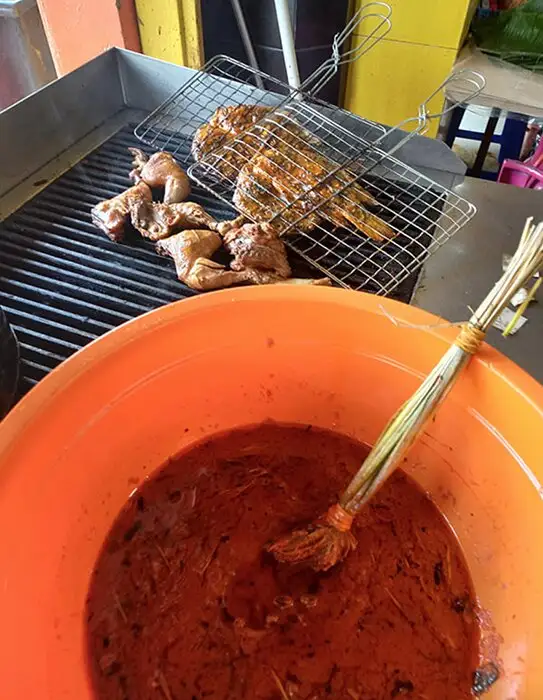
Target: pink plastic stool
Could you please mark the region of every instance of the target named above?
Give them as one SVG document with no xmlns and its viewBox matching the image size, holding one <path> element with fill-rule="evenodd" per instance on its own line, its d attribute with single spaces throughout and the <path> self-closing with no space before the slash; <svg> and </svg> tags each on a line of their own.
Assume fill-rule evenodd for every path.
<svg viewBox="0 0 543 700">
<path fill-rule="evenodd" d="M 503 183 L 510 184 L 522 188 L 543 189 L 543 172 L 534 167 L 518 161 L 507 159 L 503 162 L 500 170 L 497 181 Z"/>
<path fill-rule="evenodd" d="M 497 181 L 523 188 L 543 189 L 543 171 L 538 168 L 543 167 L 543 137 L 542 137 L 533 155 L 524 162 L 510 159 L 505 159 L 502 164 Z"/>
</svg>

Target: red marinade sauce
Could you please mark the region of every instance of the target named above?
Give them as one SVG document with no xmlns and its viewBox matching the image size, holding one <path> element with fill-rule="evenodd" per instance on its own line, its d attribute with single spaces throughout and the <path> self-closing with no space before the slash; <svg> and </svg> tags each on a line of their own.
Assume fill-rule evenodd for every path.
<svg viewBox="0 0 543 700">
<path fill-rule="evenodd" d="M 323 513 L 336 498 L 366 456 L 368 448 L 342 435 L 312 427 L 268 423 L 222 434 L 195 445 L 171 461 L 135 493 L 112 526 L 93 573 L 87 608 L 89 663 L 96 697 L 102 700 L 304 699 L 381 700 L 404 697 L 419 700 L 460 700 L 472 698 L 471 685 L 477 660 L 478 634 L 474 595 L 466 563 L 455 536 L 434 504 L 407 475 L 398 470 L 356 519 L 353 528 L 359 546 L 342 564 L 323 574 L 278 565 L 264 549 L 267 542 Z"/>
</svg>

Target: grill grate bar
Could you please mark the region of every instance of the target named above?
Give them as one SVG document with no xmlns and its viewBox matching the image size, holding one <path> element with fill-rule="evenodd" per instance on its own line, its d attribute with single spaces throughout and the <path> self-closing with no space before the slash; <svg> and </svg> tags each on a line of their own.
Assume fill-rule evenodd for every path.
<svg viewBox="0 0 543 700">
<path fill-rule="evenodd" d="M 132 184 L 128 176 L 132 159 L 126 148 L 142 146 L 132 134 L 133 125 L 120 132 L 47 187 L 0 225 L 0 303 L 5 309 L 21 343 L 21 393 L 27 391 L 63 360 L 105 332 L 126 321 L 161 305 L 196 294 L 176 280 L 173 262 L 156 254 L 153 244 L 136 235 L 128 236 L 125 244 L 115 244 L 92 224 L 90 209 L 100 200 L 116 196 Z M 232 218 L 233 210 L 196 187 L 191 199 L 201 204 L 218 219 Z"/>
<path fill-rule="evenodd" d="M 64 182 L 55 183 L 48 192 L 46 197 L 44 197 L 44 201 L 67 203 L 71 209 L 83 211 L 83 206 L 86 204 L 93 206 L 98 202 L 102 200 L 114 197 L 118 192 L 120 183 L 115 183 L 103 182 L 98 186 L 94 186 L 89 193 L 89 184 L 83 177 L 67 177 Z M 74 194 L 78 194 L 78 200 L 74 202 Z M 90 212 L 86 209 L 87 214 Z"/>
<path fill-rule="evenodd" d="M 23 385 L 22 389 L 26 388 L 28 389 L 35 384 L 50 372 L 58 363 L 52 366 L 46 366 L 32 360 L 33 350 L 31 346 L 27 346 L 23 344 L 22 346 L 21 357 L 25 370 L 25 375 L 23 381 Z M 29 382 L 30 386 L 25 387 Z"/>
<path fill-rule="evenodd" d="M 172 266 L 169 260 L 160 258 L 152 251 L 113 244 L 109 244 L 105 241 L 92 247 L 98 249 L 93 251 L 83 236 L 83 241 L 70 240 L 70 249 L 77 251 L 77 255 L 87 257 L 91 260 L 95 259 L 98 252 L 103 258 L 102 263 L 109 261 L 113 264 L 120 266 L 116 268 L 116 274 L 126 273 L 137 279 L 146 278 L 151 283 L 156 285 L 156 270 L 158 265 L 171 272 Z M 27 226 L 13 225 L 5 230 L 9 234 L 19 235 L 29 241 L 24 232 L 33 232 L 45 241 L 59 242 L 60 247 L 68 249 L 66 245 L 67 240 L 65 232 L 71 229 L 53 223 L 53 230 L 58 229 L 62 230 L 62 235 L 41 231 L 38 226 L 39 217 L 25 217 L 21 219 L 34 221 L 36 225 L 31 227 Z M 179 289 L 179 283 L 173 278 L 168 285 L 176 297 Z M 154 262 L 153 258 L 158 258 L 158 262 Z M 132 270 L 126 264 L 131 264 Z"/>
<path fill-rule="evenodd" d="M 112 325 L 89 316 L 80 314 L 57 307 L 53 307 L 47 304 L 42 303 L 38 294 L 38 299 L 22 297 L 26 290 L 14 286 L 18 293 L 14 294 L 2 286 L 0 280 L 0 293 L 2 300 L 2 305 L 9 314 L 11 319 L 16 319 L 18 313 L 34 319 L 34 323 L 40 327 L 47 328 L 49 323 L 56 324 L 71 328 L 75 332 L 82 332 L 95 338 L 111 329 Z M 27 326 L 31 323 L 27 322 Z"/>
<path fill-rule="evenodd" d="M 11 272 L 14 279 L 18 279 L 22 282 L 29 282 L 41 288 L 43 292 L 47 292 L 50 286 L 52 291 L 58 290 L 62 292 L 62 296 L 69 304 L 71 300 L 87 302 L 92 300 L 98 302 L 102 305 L 96 308 L 107 309 L 108 313 L 116 314 L 125 319 L 130 318 L 129 311 L 139 314 L 144 313 L 153 308 L 150 304 L 135 303 L 126 298 L 131 296 L 113 285 L 108 285 L 109 289 L 116 294 L 116 299 L 112 299 L 106 292 L 103 284 L 96 284 L 94 279 L 86 281 L 85 287 L 66 281 L 73 277 L 64 270 L 63 280 L 51 278 L 57 271 L 54 267 L 41 264 L 16 256 L 11 255 L 4 250 L 0 264 L 0 272 L 5 273 L 13 270 L 13 265 L 17 266 L 16 272 Z"/>
<path fill-rule="evenodd" d="M 93 275 L 96 280 L 102 280 L 105 289 L 110 289 L 114 286 L 112 282 L 112 276 L 116 273 L 115 266 L 102 263 L 97 264 L 91 256 L 79 256 L 78 260 L 83 260 L 88 264 L 82 264 L 60 256 L 66 252 L 56 246 L 51 246 L 46 243 L 39 242 L 33 250 L 32 261 L 38 264 L 44 264 L 44 269 L 60 268 L 75 280 L 80 280 L 83 285 L 88 282 L 88 272 L 91 267 L 93 271 Z M 137 292 L 145 294 L 147 298 L 159 304 L 171 301 L 171 295 L 162 294 L 150 285 L 146 285 L 137 281 L 118 277 L 118 284 L 114 287 L 130 293 Z M 23 245 L 11 243 L 9 233 L 7 239 L 4 243 L 4 249 L 14 257 L 23 261 L 30 260 L 27 251 Z"/>
<path fill-rule="evenodd" d="M 50 356 L 60 361 L 64 359 L 63 354 L 67 349 L 71 354 L 79 349 L 79 345 L 71 342 L 56 338 L 52 342 L 47 334 L 39 332 L 18 324 L 14 324 L 13 327 L 20 341 L 24 342 L 27 340 L 29 341 L 25 344 L 29 344 L 33 341 L 39 341 L 48 340 L 52 350 L 58 350 L 58 354 L 50 352 Z"/>
<path fill-rule="evenodd" d="M 5 272 L 0 277 L 0 290 L 12 293 L 18 292 L 25 295 L 25 297 L 37 301 L 43 301 L 47 299 L 47 302 L 59 304 L 73 312 L 77 312 L 84 313 L 88 315 L 93 314 L 95 319 L 103 319 L 107 325 L 107 329 L 131 319 L 131 314 L 107 310 L 97 305 L 90 303 L 84 299 L 69 298 L 64 295 L 47 288 L 40 288 L 39 283 L 42 280 L 36 279 L 29 281 L 21 280 L 12 275 L 10 279 L 6 279 L 7 275 Z"/>
<path fill-rule="evenodd" d="M 14 324 L 25 328 L 29 331 L 33 331 L 45 337 L 47 331 L 55 331 L 55 339 L 60 339 L 79 348 L 83 344 L 85 344 L 97 338 L 99 334 L 94 334 L 83 330 L 72 328 L 62 323 L 57 322 L 51 319 L 39 319 L 34 315 L 19 308 L 13 308 L 8 302 L 4 301 L 3 307 L 10 315 Z"/>
<path fill-rule="evenodd" d="M 132 159 L 127 150 L 128 146 L 143 147 L 129 127 L 122 130 L 46 188 L 0 225 L 0 304 L 4 307 L 21 343 L 21 394 L 31 388 L 64 359 L 110 329 L 153 308 L 197 294 L 176 280 L 173 262 L 156 254 L 153 244 L 136 235 L 128 236 L 125 244 L 115 244 L 92 224 L 90 208 L 102 199 L 113 197 L 132 184 L 128 176 Z M 235 215 L 233 208 L 212 196 L 208 191 L 194 186 L 191 198 L 205 207 L 207 211 L 218 219 L 228 219 Z M 315 270 L 306 266 L 297 256 L 291 256 L 295 276 L 314 275 Z"/>
<path fill-rule="evenodd" d="M 63 223 L 72 225 L 79 224 L 83 224 L 89 233 L 96 233 L 90 214 L 90 206 L 91 206 L 110 195 L 103 195 L 98 194 L 93 197 L 93 201 L 87 203 L 78 201 L 71 205 L 70 200 L 51 192 L 42 201 L 28 208 L 31 211 L 37 211 L 42 219 L 46 220 L 48 218 L 54 219 L 59 218 Z"/>
<path fill-rule="evenodd" d="M 25 356 L 39 367 L 49 371 L 62 362 L 64 358 L 65 351 L 58 352 L 59 348 L 51 346 L 49 342 L 46 350 L 42 345 L 42 341 L 38 338 L 34 337 L 23 328 L 14 324 L 13 328 L 22 347 L 25 347 Z M 75 351 L 71 349 L 69 351 L 71 355 Z"/>
</svg>

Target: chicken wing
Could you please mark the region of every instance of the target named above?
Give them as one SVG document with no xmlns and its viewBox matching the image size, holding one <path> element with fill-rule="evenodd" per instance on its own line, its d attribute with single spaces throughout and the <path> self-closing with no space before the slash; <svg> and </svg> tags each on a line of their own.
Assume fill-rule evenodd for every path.
<svg viewBox="0 0 543 700">
<path fill-rule="evenodd" d="M 136 201 L 130 208 L 131 222 L 135 229 L 145 238 L 155 241 L 163 239 L 181 230 L 194 229 L 215 229 L 219 224 L 202 206 L 194 202 L 186 202 L 170 204 L 166 204 L 147 201 Z"/>
<path fill-rule="evenodd" d="M 144 202 L 150 203 L 152 199 L 152 194 L 148 185 L 143 182 L 139 182 L 116 197 L 101 202 L 91 209 L 91 214 L 93 223 L 107 234 L 113 241 L 118 242 L 122 241 L 124 237 L 125 225 L 131 206 Z"/>
<path fill-rule="evenodd" d="M 244 282 L 251 281 L 249 272 L 228 270 L 222 265 L 209 259 L 221 245 L 222 241 L 220 236 L 215 232 L 208 230 L 186 230 L 158 242 L 156 248 L 158 253 L 172 257 L 175 263 L 178 279 L 193 289 L 200 291 L 212 290 L 226 287 Z"/>
<path fill-rule="evenodd" d="M 149 187 L 164 187 L 164 203 L 169 204 L 184 201 L 189 195 L 191 190 L 189 178 L 184 171 L 170 154 L 162 151 L 155 153 L 150 157 L 138 148 L 128 148 L 129 152 L 133 155 L 133 169 L 130 173 L 130 177 L 136 182 L 144 181 Z"/>
</svg>

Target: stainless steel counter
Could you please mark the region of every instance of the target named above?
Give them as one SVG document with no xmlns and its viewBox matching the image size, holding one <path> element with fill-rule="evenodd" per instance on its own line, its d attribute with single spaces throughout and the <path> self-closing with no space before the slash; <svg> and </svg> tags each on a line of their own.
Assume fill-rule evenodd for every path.
<svg viewBox="0 0 543 700">
<path fill-rule="evenodd" d="M 536 221 L 543 220 L 543 191 L 527 190 L 467 177 L 455 190 L 478 208 L 477 215 L 427 262 L 413 300 L 413 304 L 451 321 L 462 321 L 470 315 L 469 307 L 476 307 L 502 272 L 502 254 L 514 252 L 527 217 L 533 215 Z M 543 384 L 543 290 L 540 289 L 536 298 L 539 302 L 532 302 L 524 315 L 529 321 L 514 335 L 504 339 L 500 332 L 492 327 L 487 337 L 488 342 L 505 354 Z"/>
</svg>

